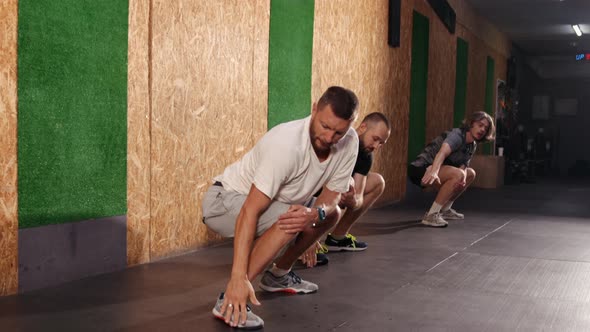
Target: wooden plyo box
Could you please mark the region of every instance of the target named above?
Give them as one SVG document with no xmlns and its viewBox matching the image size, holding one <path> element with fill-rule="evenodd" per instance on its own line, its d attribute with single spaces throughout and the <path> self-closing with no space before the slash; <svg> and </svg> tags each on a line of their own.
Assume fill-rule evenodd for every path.
<svg viewBox="0 0 590 332">
<path fill-rule="evenodd" d="M 474 169 L 476 173 L 476 177 L 472 187 L 490 189 L 503 187 L 504 183 L 505 165 L 505 160 L 503 156 L 474 155 L 469 166 Z"/>
</svg>

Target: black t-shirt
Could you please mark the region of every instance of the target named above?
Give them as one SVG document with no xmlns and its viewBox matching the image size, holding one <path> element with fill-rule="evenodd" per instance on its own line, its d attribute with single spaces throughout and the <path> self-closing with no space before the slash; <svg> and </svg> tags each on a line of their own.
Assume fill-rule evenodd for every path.
<svg viewBox="0 0 590 332">
<path fill-rule="evenodd" d="M 372 166 L 373 158 L 373 157 L 372 153 L 369 153 L 363 150 L 359 144 L 359 150 L 357 159 L 353 171 L 353 175 L 356 173 L 366 176 L 367 176 Z"/>
<path fill-rule="evenodd" d="M 359 144 L 359 150 L 357 158 L 352 174 L 353 177 L 355 173 L 367 176 L 369 172 L 371 167 L 372 167 L 373 157 L 372 153 L 368 153 L 362 149 Z M 318 197 L 322 191 L 322 188 L 313 196 Z"/>
</svg>

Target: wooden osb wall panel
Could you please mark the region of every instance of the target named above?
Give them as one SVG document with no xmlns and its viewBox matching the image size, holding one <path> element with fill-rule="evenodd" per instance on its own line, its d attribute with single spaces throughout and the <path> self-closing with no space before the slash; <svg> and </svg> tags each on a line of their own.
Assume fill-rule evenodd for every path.
<svg viewBox="0 0 590 332">
<path fill-rule="evenodd" d="M 457 19 L 457 25 L 461 25 L 475 37 L 481 40 L 487 47 L 505 58 L 509 57 L 511 53 L 511 42 L 505 34 L 501 32 L 493 25 L 476 13 L 471 6 L 466 0 L 448 0 L 451 7 L 455 10 Z"/>
<path fill-rule="evenodd" d="M 17 0 L 8 0 L 0 2 L 0 295 L 16 294 L 18 287 L 18 251 L 17 182 L 17 16 Z"/>
<path fill-rule="evenodd" d="M 488 53 L 485 44 L 478 38 L 473 37 L 466 39 L 469 41 L 468 64 L 467 98 L 466 109 L 466 116 L 476 111 L 485 111 L 485 97 L 486 75 L 486 66 Z"/>
<path fill-rule="evenodd" d="M 127 261 L 129 265 L 149 262 L 150 198 L 150 86 L 149 78 L 150 42 L 150 2 L 141 0 L 129 0 L 129 36 L 128 59 L 128 126 L 127 199 L 128 203 L 127 224 Z"/>
<path fill-rule="evenodd" d="M 429 141 L 442 132 L 451 127 L 453 123 L 456 63 L 456 40 L 458 36 L 469 42 L 467 97 L 467 106 L 466 115 L 470 114 L 475 111 L 484 109 L 486 74 L 486 60 L 488 55 L 495 59 L 495 79 L 505 77 L 507 55 L 510 51 L 509 40 L 493 26 L 477 15 L 464 0 L 449 1 L 457 15 L 456 33 L 451 35 L 426 0 L 414 0 L 414 9 L 430 19 L 430 32 L 427 104 L 427 117 L 426 140 Z"/>
<path fill-rule="evenodd" d="M 485 111 L 486 64 L 487 60 L 487 56 L 491 56 L 494 60 L 495 64 L 495 75 L 494 82 L 498 79 L 506 80 L 507 59 L 501 52 L 497 51 L 489 46 L 465 27 L 457 25 L 456 35 L 469 42 L 468 65 L 467 97 L 466 110 L 466 116 L 476 111 Z M 496 97 L 496 92 L 494 92 L 494 101 Z"/>
<path fill-rule="evenodd" d="M 401 199 L 405 191 L 407 154 L 410 70 L 411 16 L 412 5 L 405 1 L 402 2 L 401 37 L 401 47 L 391 49 L 387 44 L 388 8 L 388 0 L 366 2 L 354 0 L 340 0 L 336 1 L 315 1 L 314 37 L 312 71 L 312 100 L 317 100 L 330 85 L 341 85 L 351 89 L 358 95 L 360 102 L 360 118 L 373 111 L 382 112 L 392 120 L 393 128 L 390 140 L 376 156 L 374 170 L 383 174 L 387 182 L 386 190 L 382 197 L 382 201 L 395 201 Z"/>
<path fill-rule="evenodd" d="M 415 10 L 428 17 L 430 22 L 429 41 L 429 52 L 427 98 L 426 125 L 426 142 L 430 141 L 444 131 L 452 127 L 453 123 L 456 67 L 456 36 L 448 31 L 436 14 L 425 0 L 415 0 Z"/>
<path fill-rule="evenodd" d="M 253 35 L 254 41 L 253 78 L 252 97 L 252 143 L 256 142 L 267 132 L 268 116 L 268 89 L 269 41 L 270 19 L 270 0 L 253 0 L 255 7 L 255 23 Z"/>
<path fill-rule="evenodd" d="M 150 246 L 151 260 L 207 245 L 216 239 L 202 222 L 201 200 L 213 177 L 251 148 L 266 126 L 259 123 L 266 115 L 266 92 L 267 60 L 260 60 L 268 55 L 268 25 L 270 2 L 245 1 L 167 0 L 154 0 L 152 8 L 151 117 L 151 214 Z"/>
<path fill-rule="evenodd" d="M 495 80 L 499 79 L 504 81 L 505 83 L 507 78 L 507 74 L 508 58 L 505 57 L 502 53 L 493 51 L 494 52 L 491 52 L 490 56 L 492 56 L 495 62 Z M 497 98 L 496 94 L 493 98 Z"/>
</svg>

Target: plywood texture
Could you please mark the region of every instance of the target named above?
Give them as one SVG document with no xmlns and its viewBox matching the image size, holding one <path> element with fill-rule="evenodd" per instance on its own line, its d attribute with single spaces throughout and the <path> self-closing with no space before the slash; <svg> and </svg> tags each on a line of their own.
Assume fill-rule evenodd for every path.
<svg viewBox="0 0 590 332">
<path fill-rule="evenodd" d="M 506 80 L 507 59 L 503 54 L 494 50 L 463 26 L 457 26 L 457 36 L 462 38 L 469 43 L 468 66 L 467 92 L 466 117 L 476 111 L 484 111 L 486 76 L 486 66 L 487 56 L 491 56 L 494 60 L 495 64 L 495 75 L 494 82 L 498 79 Z M 496 91 L 494 91 L 494 100 L 496 97 Z"/>
<path fill-rule="evenodd" d="M 268 65 L 270 17 L 270 0 L 253 0 L 255 7 L 255 22 L 253 35 L 254 41 L 254 55 L 252 71 L 253 78 L 252 95 L 252 143 L 256 142 L 267 132 L 268 108 Z"/>
<path fill-rule="evenodd" d="M 449 2 L 455 10 L 457 14 L 457 20 L 456 35 L 464 39 L 469 42 L 467 97 L 466 112 L 466 116 L 476 111 L 484 111 L 486 70 L 486 57 L 490 56 L 494 59 L 495 65 L 494 83 L 497 79 L 506 80 L 507 60 L 511 53 L 511 43 L 505 34 L 501 32 L 474 11 L 470 5 L 464 0 L 449 0 Z M 493 101 L 496 99 L 496 91 L 494 91 Z"/>
<path fill-rule="evenodd" d="M 17 16 L 17 0 L 8 0 L 0 2 L 0 296 L 17 293 L 18 257 L 18 247 L 17 186 Z"/>
<path fill-rule="evenodd" d="M 474 169 L 476 173 L 476 177 L 471 187 L 477 188 L 496 189 L 502 187 L 504 183 L 505 165 L 505 161 L 504 157 L 481 155 L 475 155 L 470 162 L 470 167 Z"/>
<path fill-rule="evenodd" d="M 384 113 L 392 121 L 393 127 L 390 140 L 376 156 L 373 170 L 382 173 L 387 183 L 381 201 L 395 201 L 401 199 L 405 191 L 407 154 L 410 77 L 411 30 L 412 4 L 402 0 L 401 15 L 401 47 L 391 49 L 387 44 L 388 0 L 364 2 L 353 0 L 339 0 L 337 1 L 315 1 L 314 37 L 312 71 L 312 99 L 317 100 L 325 89 L 332 85 L 341 85 L 351 89 L 358 95 L 360 102 L 360 118 L 369 113 L 376 111 Z"/>
<path fill-rule="evenodd" d="M 129 36 L 128 59 L 128 133 L 127 192 L 128 211 L 127 216 L 127 264 L 131 265 L 149 262 L 150 201 L 150 149 L 151 145 L 150 134 L 150 28 L 150 2 L 141 0 L 129 0 Z"/>
<path fill-rule="evenodd" d="M 414 0 L 414 9 L 430 19 L 430 39 L 429 60 L 426 140 L 429 141 L 445 130 L 451 127 L 453 123 L 456 55 L 456 38 L 461 37 L 469 43 L 466 115 L 484 110 L 486 74 L 486 59 L 488 55 L 493 57 L 496 65 L 495 78 L 505 80 L 506 72 L 506 60 L 510 53 L 510 43 L 506 36 L 480 17 L 462 0 L 448 1 L 457 13 L 457 22 L 455 34 L 450 34 L 426 0 Z"/>
<path fill-rule="evenodd" d="M 505 58 L 509 57 L 511 53 L 511 42 L 505 34 L 501 32 L 494 26 L 475 12 L 467 0 L 447 0 L 456 13 L 457 21 L 457 26 L 462 26 L 471 32 L 474 36 L 483 41 L 486 46 Z"/>
<path fill-rule="evenodd" d="M 456 65 L 456 36 L 450 33 L 425 0 L 415 0 L 415 10 L 429 18 L 430 23 L 429 46 L 428 82 L 427 91 L 426 136 L 426 143 L 453 126 Z"/>
<path fill-rule="evenodd" d="M 177 0 L 173 1 L 153 0 L 151 15 L 151 108 L 150 259 L 154 259 L 204 246 L 217 239 L 202 222 L 201 200 L 213 177 L 249 150 L 264 131 L 266 123 L 259 123 L 266 115 L 266 88 L 268 40 L 269 1 L 207 1 Z"/>
</svg>

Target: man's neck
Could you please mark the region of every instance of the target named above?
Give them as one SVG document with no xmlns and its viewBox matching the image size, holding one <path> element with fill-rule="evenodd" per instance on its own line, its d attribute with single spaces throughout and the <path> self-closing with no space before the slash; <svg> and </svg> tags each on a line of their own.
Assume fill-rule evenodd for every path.
<svg viewBox="0 0 590 332">
<path fill-rule="evenodd" d="M 314 149 L 314 151 L 319 161 L 322 162 L 326 160 L 329 156 L 330 154 L 330 150 L 324 151 L 318 151 Z"/>
<path fill-rule="evenodd" d="M 475 141 L 470 131 L 467 131 L 466 134 L 466 143 L 469 144 L 473 143 Z"/>
</svg>

